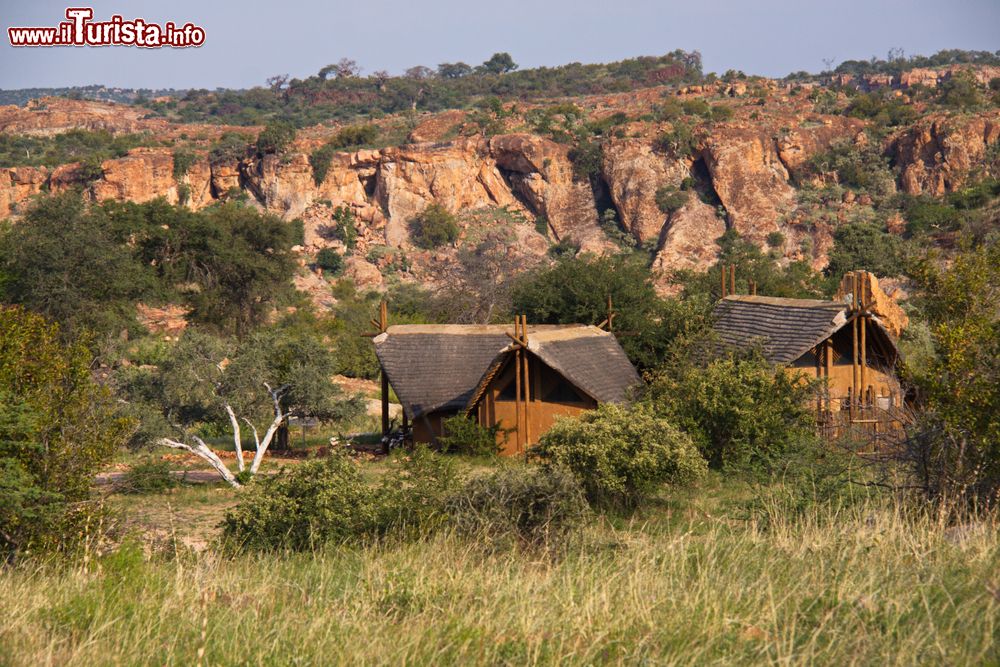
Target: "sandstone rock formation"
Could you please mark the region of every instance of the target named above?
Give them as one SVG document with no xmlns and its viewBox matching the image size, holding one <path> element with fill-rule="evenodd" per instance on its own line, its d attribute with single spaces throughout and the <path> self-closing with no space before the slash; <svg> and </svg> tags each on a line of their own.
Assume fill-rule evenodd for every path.
<svg viewBox="0 0 1000 667">
<path fill-rule="evenodd" d="M 658 275 L 657 285 L 662 294 L 676 292 L 676 287 L 671 284 L 670 279 L 678 270 L 697 270 L 716 262 L 720 248 L 714 241 L 726 232 L 725 221 L 718 216 L 715 208 L 702 202 L 692 193 L 684 206 L 672 214 L 666 226 L 659 250 L 655 257 L 652 268 Z"/>
<path fill-rule="evenodd" d="M 988 148 L 1000 141 L 1000 111 L 989 111 L 970 117 L 937 115 L 930 117 L 903 131 L 891 141 L 888 150 L 900 169 L 900 183 L 903 190 L 911 195 L 928 194 L 939 196 L 962 188 L 977 165 L 981 163 Z"/>
<path fill-rule="evenodd" d="M 654 152 L 649 141 L 630 139 L 620 142 L 613 142 L 605 148 L 602 174 L 609 187 L 610 194 L 624 227 L 631 232 L 640 243 L 659 238 L 667 217 L 656 204 L 655 195 L 658 188 L 665 186 L 679 187 L 680 183 L 690 174 L 690 167 L 685 161 L 667 158 Z"/>
</svg>

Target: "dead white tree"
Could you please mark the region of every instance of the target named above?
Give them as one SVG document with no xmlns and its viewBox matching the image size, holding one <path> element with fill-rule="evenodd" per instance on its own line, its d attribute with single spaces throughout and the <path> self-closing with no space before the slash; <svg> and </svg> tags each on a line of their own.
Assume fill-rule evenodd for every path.
<svg viewBox="0 0 1000 667">
<path fill-rule="evenodd" d="M 266 381 L 263 385 L 271 398 L 273 409 L 273 418 L 265 432 L 264 437 L 260 438 L 257 429 L 249 419 L 243 416 L 243 420 L 252 430 L 256 447 L 255 454 L 249 469 L 250 474 L 256 474 L 267 451 L 273 440 L 275 435 L 287 416 L 281 407 L 281 398 L 288 389 L 289 385 L 273 388 Z M 225 481 L 235 488 L 242 488 L 242 483 L 229 469 L 223 460 L 199 437 L 193 434 L 186 434 L 185 440 L 177 440 L 170 438 L 161 438 L 156 443 L 163 446 L 187 451 L 207 461 L 222 477 Z M 242 446 L 240 424 L 235 411 L 227 401 L 223 405 L 232 425 L 238 472 L 242 473 L 246 469 Z M 194 446 L 186 442 L 187 437 L 194 441 Z"/>
</svg>

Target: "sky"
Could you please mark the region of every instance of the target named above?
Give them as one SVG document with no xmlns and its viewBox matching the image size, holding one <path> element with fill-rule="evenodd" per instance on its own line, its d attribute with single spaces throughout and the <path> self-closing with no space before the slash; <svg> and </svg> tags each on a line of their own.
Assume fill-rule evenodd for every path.
<svg viewBox="0 0 1000 667">
<path fill-rule="evenodd" d="M 740 69 L 750 74 L 781 76 L 797 70 L 821 71 L 825 62 L 884 57 L 890 48 L 902 48 L 906 54 L 928 55 L 945 47 L 994 51 L 1000 50 L 1000 0 L 659 0 L 461 0 L 297 0 L 228 2 L 199 0 L 93 2 L 95 20 L 107 20 L 114 14 L 156 22 L 194 23 L 206 29 L 206 43 L 197 49 L 146 49 L 131 47 L 85 47 L 11 48 L 6 29 L 11 26 L 55 26 L 63 19 L 67 4 L 45 0 L 0 0 L 0 89 L 100 84 L 135 88 L 242 88 L 260 85 L 277 73 L 303 78 L 344 57 L 355 59 L 367 74 L 381 69 L 397 75 L 410 66 L 462 61 L 476 65 L 497 51 L 508 51 L 522 68 L 581 62 L 607 62 L 643 55 L 661 55 L 677 48 L 702 52 L 705 72 Z M 78 0 L 70 6 L 89 6 Z"/>
</svg>

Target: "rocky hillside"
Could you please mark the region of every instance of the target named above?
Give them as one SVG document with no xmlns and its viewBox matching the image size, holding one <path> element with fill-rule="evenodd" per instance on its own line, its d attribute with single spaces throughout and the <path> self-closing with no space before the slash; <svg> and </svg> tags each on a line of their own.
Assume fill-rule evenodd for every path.
<svg viewBox="0 0 1000 667">
<path fill-rule="evenodd" d="M 850 101 L 842 88 L 754 79 L 690 86 L 655 86 L 627 93 L 426 114 L 377 120 L 379 129 L 406 128 L 397 144 L 333 154 L 325 174 L 317 173 L 309 158 L 342 128 L 322 124 L 299 130 L 292 144 L 280 153 L 210 157 L 210 148 L 229 127 L 183 124 L 145 116 L 140 108 L 49 97 L 25 107 L 0 107 L 0 134 L 45 137 L 76 128 L 148 135 L 153 143 L 101 163 L 98 177 L 85 178 L 78 163 L 55 166 L 17 166 L 0 169 L 0 217 L 17 217 L 37 193 L 84 186 L 88 198 L 141 201 L 162 197 L 197 209 L 242 193 L 254 205 L 290 220 L 304 220 L 303 267 L 321 248 L 332 247 L 346 254 L 346 274 L 362 286 L 380 286 L 386 275 L 431 284 L 460 251 L 496 228 L 506 233 L 513 257 L 540 258 L 559 241 L 596 253 L 612 251 L 625 238 L 648 250 L 666 291 L 673 271 L 708 267 L 719 252 L 715 240 L 729 228 L 790 260 L 806 260 L 818 269 L 825 267 L 834 229 L 847 221 L 872 218 L 873 193 L 941 196 L 959 190 L 979 176 L 1000 142 L 1000 109 L 987 103 L 972 110 L 947 110 L 907 94 L 913 78 L 925 89 L 952 75 L 909 73 L 880 83 L 897 89 L 887 99 L 912 111 L 905 122 L 875 127 L 874 120 L 844 115 Z M 457 214 L 461 230 L 457 243 L 433 250 L 416 249 L 410 239 L 410 220 L 433 202 Z M 886 163 L 884 182 L 870 188 L 850 187 L 836 161 L 837 154 L 873 155 Z M 334 232 L 333 213 L 343 205 L 354 211 L 358 235 L 356 247 L 348 250 Z M 302 276 L 303 286 L 321 289 L 316 273 Z M 870 89 L 879 81 L 836 81 Z M 889 219 L 889 230 L 902 231 L 905 221 Z M 251 142 L 261 128 L 239 128 Z M 188 155 L 183 166 L 174 163 L 181 151 Z"/>
</svg>

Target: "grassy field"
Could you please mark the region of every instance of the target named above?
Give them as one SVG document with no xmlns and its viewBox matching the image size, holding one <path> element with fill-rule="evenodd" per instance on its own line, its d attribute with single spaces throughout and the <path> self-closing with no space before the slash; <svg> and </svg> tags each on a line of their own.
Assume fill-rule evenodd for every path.
<svg viewBox="0 0 1000 667">
<path fill-rule="evenodd" d="M 884 499 L 866 499 L 848 506 L 790 513 L 781 502 L 765 500 L 748 512 L 749 488 L 712 478 L 700 488 L 663 499 L 652 508 L 634 517 L 595 518 L 571 544 L 552 552 L 495 549 L 443 532 L 420 541 L 337 548 L 319 553 L 224 558 L 210 547 L 218 514 L 233 502 L 233 491 L 216 485 L 184 486 L 156 496 L 111 496 L 108 501 L 124 515 L 132 537 L 111 553 L 78 557 L 72 564 L 23 564 L 0 575 L 0 665 L 458 664 L 1000 664 L 1000 540 L 996 525 L 978 523 L 947 527 L 926 516 L 911 516 Z"/>
</svg>

